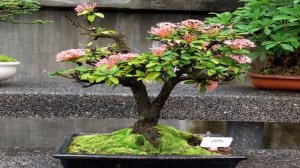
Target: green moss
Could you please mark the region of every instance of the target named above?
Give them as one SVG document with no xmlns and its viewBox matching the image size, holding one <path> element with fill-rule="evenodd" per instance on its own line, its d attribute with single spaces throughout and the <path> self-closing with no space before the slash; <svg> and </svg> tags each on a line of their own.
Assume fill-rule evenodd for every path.
<svg viewBox="0 0 300 168">
<path fill-rule="evenodd" d="M 4 55 L 0 55 L 0 62 L 16 62 L 16 60 L 11 57 Z"/>
<path fill-rule="evenodd" d="M 172 127 L 160 125 L 156 127 L 161 135 L 160 144 L 158 148 L 153 147 L 152 144 L 141 135 L 137 134 L 133 134 L 133 132 L 131 128 L 122 129 L 122 130 L 109 134 L 86 135 L 74 137 L 73 141 L 67 149 L 68 153 L 78 154 L 80 153 L 91 154 L 114 155 L 125 155 L 123 154 L 132 155 L 215 155 L 215 153 L 210 152 L 198 146 L 189 145 L 188 140 L 192 138 L 201 141 L 201 137 L 196 136 L 190 133 L 180 131 Z"/>
</svg>

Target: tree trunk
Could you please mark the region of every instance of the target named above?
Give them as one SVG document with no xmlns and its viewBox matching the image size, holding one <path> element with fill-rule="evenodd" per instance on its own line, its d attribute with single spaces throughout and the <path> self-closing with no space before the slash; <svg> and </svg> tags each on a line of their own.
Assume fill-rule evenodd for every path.
<svg viewBox="0 0 300 168">
<path fill-rule="evenodd" d="M 155 128 L 157 124 L 160 117 L 160 110 L 156 110 L 151 103 L 147 92 L 146 87 L 143 82 L 137 82 L 132 86 L 130 87 L 133 93 L 134 97 L 136 101 L 136 105 L 138 114 L 138 120 L 135 125 L 133 130 L 136 134 L 137 133 L 144 135 L 146 139 L 150 141 L 153 145 L 157 147 L 159 144 L 159 135 Z"/>
<path fill-rule="evenodd" d="M 174 80 L 169 82 L 165 82 L 162 88 L 162 89 L 156 98 L 153 102 L 150 102 L 150 100 L 147 92 L 146 87 L 143 82 L 139 82 L 130 87 L 133 93 L 136 103 L 138 115 L 138 120 L 135 124 L 133 129 L 135 133 L 138 133 L 144 135 L 146 139 L 150 141 L 155 147 L 159 147 L 159 140 L 160 136 L 158 132 L 155 127 L 157 125 L 160 118 L 161 111 L 165 104 L 168 98 L 172 91 L 179 81 L 179 79 Z"/>
</svg>

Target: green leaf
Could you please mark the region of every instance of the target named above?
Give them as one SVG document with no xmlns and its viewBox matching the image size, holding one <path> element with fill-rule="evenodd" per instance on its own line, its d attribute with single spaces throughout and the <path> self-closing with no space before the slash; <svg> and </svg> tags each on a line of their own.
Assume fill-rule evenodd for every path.
<svg viewBox="0 0 300 168">
<path fill-rule="evenodd" d="M 240 69 L 235 67 L 233 68 L 232 69 L 235 74 L 238 74 L 239 70 Z"/>
<path fill-rule="evenodd" d="M 96 82 L 98 83 L 104 81 L 106 78 L 106 76 L 98 76 L 100 77 L 96 77 Z"/>
<path fill-rule="evenodd" d="M 208 76 L 212 76 L 212 75 L 216 74 L 216 70 L 214 69 L 208 69 L 207 72 Z"/>
<path fill-rule="evenodd" d="M 159 72 L 153 72 L 149 73 L 146 77 L 146 78 L 153 80 L 157 78 L 159 76 L 160 76 L 161 73 Z"/>
<path fill-rule="evenodd" d="M 87 21 L 94 22 L 95 18 L 95 15 L 88 15 L 87 19 L 89 20 Z"/>
<path fill-rule="evenodd" d="M 176 77 L 177 76 L 175 72 L 172 70 L 168 71 L 167 70 L 167 74 L 171 76 L 172 77 Z"/>
<path fill-rule="evenodd" d="M 266 50 L 268 50 L 272 48 L 278 44 L 274 43 L 272 44 L 270 44 L 265 46 Z"/>
<path fill-rule="evenodd" d="M 58 76 L 59 75 L 55 72 L 56 73 L 48 73 L 48 77 L 51 78 Z"/>
<path fill-rule="evenodd" d="M 265 28 L 264 31 L 265 34 L 268 35 L 272 32 L 271 31 L 269 28 Z"/>
<path fill-rule="evenodd" d="M 276 16 L 272 19 L 275 20 L 288 20 L 292 22 L 297 20 L 297 18 L 286 15 L 278 15 L 280 16 Z"/>
<path fill-rule="evenodd" d="M 145 73 L 139 70 L 136 70 L 136 74 L 138 77 L 142 77 L 145 76 Z"/>
<path fill-rule="evenodd" d="M 104 18 L 104 14 L 100 13 L 94 13 L 94 15 L 100 18 Z"/>
<path fill-rule="evenodd" d="M 288 44 L 280 44 L 282 47 L 283 48 L 286 50 L 293 52 L 294 50 L 293 46 L 292 46 Z"/>
<path fill-rule="evenodd" d="M 116 78 L 112 76 L 108 77 L 108 79 L 116 85 L 120 84 L 119 83 L 119 80 Z"/>
<path fill-rule="evenodd" d="M 93 45 L 93 42 L 89 42 L 87 45 L 87 47 L 89 47 Z"/>
<path fill-rule="evenodd" d="M 280 7 L 277 9 L 287 14 L 293 15 L 293 13 L 294 13 L 292 8 L 286 7 Z"/>
<path fill-rule="evenodd" d="M 74 69 L 81 72 L 87 72 L 89 69 L 87 67 L 81 66 L 77 66 L 79 67 L 75 67 Z"/>
<path fill-rule="evenodd" d="M 107 78 L 106 77 L 105 83 L 107 86 L 111 86 L 113 84 L 111 80 Z"/>
<path fill-rule="evenodd" d="M 271 41 L 266 41 L 261 44 L 263 45 L 276 44 L 276 43 L 277 42 Z"/>
<path fill-rule="evenodd" d="M 219 64 L 219 61 L 216 59 L 213 58 L 209 60 L 215 64 Z"/>
<path fill-rule="evenodd" d="M 158 64 L 155 62 L 151 62 L 145 66 L 147 67 L 145 68 L 150 68 L 156 66 Z"/>
<path fill-rule="evenodd" d="M 298 48 L 300 45 L 299 41 L 292 41 L 290 42 L 291 44 L 294 48 Z"/>
<path fill-rule="evenodd" d="M 109 70 L 108 74 L 112 75 L 117 73 L 120 69 L 116 67 L 113 67 L 113 68 Z M 115 74 L 115 76 L 116 76 L 116 75 Z"/>
<path fill-rule="evenodd" d="M 94 83 L 95 82 L 95 78 L 88 78 L 88 80 L 90 83 Z"/>
<path fill-rule="evenodd" d="M 82 77 L 79 77 L 83 80 L 87 80 L 90 76 L 90 74 L 88 73 L 86 73 L 80 76 Z"/>
</svg>

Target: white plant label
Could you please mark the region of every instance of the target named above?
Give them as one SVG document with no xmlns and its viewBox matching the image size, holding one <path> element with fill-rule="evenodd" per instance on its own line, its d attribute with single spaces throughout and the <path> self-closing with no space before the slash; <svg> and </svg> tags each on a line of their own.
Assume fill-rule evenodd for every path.
<svg viewBox="0 0 300 168">
<path fill-rule="evenodd" d="M 229 147 L 231 144 L 233 140 L 233 138 L 231 137 L 204 137 L 200 145 L 202 147 L 207 148 L 211 148 L 216 149 L 220 147 Z"/>
</svg>

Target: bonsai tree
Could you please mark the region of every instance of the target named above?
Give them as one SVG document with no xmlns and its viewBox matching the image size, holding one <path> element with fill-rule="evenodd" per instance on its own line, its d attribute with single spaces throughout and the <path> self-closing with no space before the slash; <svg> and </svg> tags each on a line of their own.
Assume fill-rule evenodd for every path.
<svg viewBox="0 0 300 168">
<path fill-rule="evenodd" d="M 136 104 L 138 119 L 133 128 L 133 132 L 142 135 L 155 146 L 159 146 L 159 141 L 160 135 L 156 128 L 162 110 L 175 86 L 182 82 L 189 84 L 194 84 L 199 91 L 203 93 L 213 91 L 223 80 L 230 80 L 237 76 L 241 77 L 247 70 L 252 60 L 247 56 L 249 53 L 248 49 L 255 46 L 253 42 L 239 35 L 230 27 L 221 25 L 205 24 L 198 20 L 187 20 L 180 23 L 171 23 L 167 22 L 159 23 L 151 28 L 149 40 L 156 41 L 162 45 L 152 48 L 150 53 L 131 53 L 123 34 L 100 27 L 94 27 L 93 24 L 97 18 L 104 18 L 103 14 L 95 11 L 96 3 L 87 4 L 77 5 L 76 12 L 87 24 L 78 23 L 71 20 L 75 26 L 83 29 L 88 37 L 93 39 L 85 48 L 63 51 L 57 55 L 56 61 L 74 63 L 74 68 L 63 70 L 49 74 L 50 77 L 59 76 L 71 79 L 81 84 L 85 87 L 101 84 L 113 87 L 121 86 L 130 88 L 133 94 Z M 161 92 L 153 99 L 150 99 L 146 89 L 146 83 L 156 82 L 162 84 Z M 94 41 L 105 38 L 111 39 L 116 42 L 105 47 L 98 47 Z"/>
<path fill-rule="evenodd" d="M 214 17 L 207 20 L 207 23 L 216 24 L 223 24 L 227 26 L 233 26 L 236 32 L 241 35 L 245 35 L 254 42 L 257 46 L 250 56 L 254 59 L 257 58 L 262 61 L 267 61 L 267 65 L 257 70 L 260 74 L 272 74 L 292 76 L 300 76 L 300 57 L 299 55 L 300 51 L 299 47 L 300 45 L 299 41 L 300 39 L 299 35 L 300 31 L 300 0 L 240 0 L 246 4 L 244 7 L 239 8 L 232 13 L 228 12 L 218 14 Z"/>
</svg>

